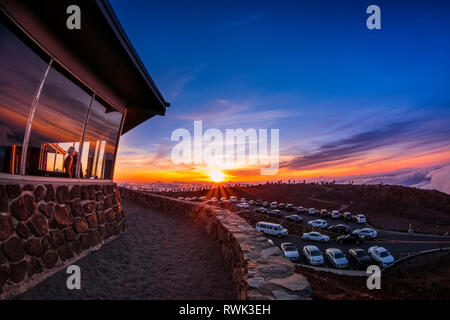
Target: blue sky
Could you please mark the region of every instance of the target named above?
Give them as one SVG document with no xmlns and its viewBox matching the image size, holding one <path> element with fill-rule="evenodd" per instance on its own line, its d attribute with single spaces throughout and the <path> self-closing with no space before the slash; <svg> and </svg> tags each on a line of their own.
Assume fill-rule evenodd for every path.
<svg viewBox="0 0 450 320">
<path fill-rule="evenodd" d="M 150 159 L 148 166 L 170 154 L 170 133 L 179 126 L 192 130 L 193 120 L 203 120 L 205 127 L 223 128 L 280 128 L 281 154 L 288 156 L 282 166 L 294 169 L 315 168 L 349 160 L 391 161 L 433 153 L 440 162 L 449 149 L 450 97 L 450 3 L 446 1 L 179 1 L 135 1 L 111 0 L 111 4 L 130 39 L 155 82 L 171 105 L 165 117 L 155 117 L 123 136 L 119 153 L 119 169 L 127 167 L 132 156 Z M 366 25 L 366 7 L 376 3 L 381 9 L 381 30 L 367 30 Z M 417 165 L 429 164 L 422 159 Z M 375 152 L 384 157 L 374 157 Z"/>
</svg>

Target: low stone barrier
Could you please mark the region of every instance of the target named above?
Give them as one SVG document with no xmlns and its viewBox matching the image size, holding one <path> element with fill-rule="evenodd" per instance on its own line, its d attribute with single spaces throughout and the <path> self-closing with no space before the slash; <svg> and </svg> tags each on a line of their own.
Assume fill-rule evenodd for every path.
<svg viewBox="0 0 450 320">
<path fill-rule="evenodd" d="M 114 183 L 100 185 L 88 184 L 90 185 L 17 184 L 0 185 L 0 299 L 7 299 L 23 292 L 45 279 L 59 270 L 83 257 L 88 253 L 115 237 L 125 230 L 126 226 L 120 200 L 120 195 Z"/>
<path fill-rule="evenodd" d="M 293 263 L 284 258 L 280 249 L 269 244 L 266 238 L 262 236 L 242 218 L 222 208 L 193 202 L 180 200 L 119 187 L 120 192 L 123 197 L 145 206 L 157 209 L 165 212 L 182 214 L 204 226 L 207 232 L 220 243 L 223 256 L 230 265 L 236 297 L 240 299 L 262 299 L 266 300 L 279 299 L 308 299 L 311 293 L 311 288 L 305 277 L 294 272 L 295 267 Z"/>
</svg>

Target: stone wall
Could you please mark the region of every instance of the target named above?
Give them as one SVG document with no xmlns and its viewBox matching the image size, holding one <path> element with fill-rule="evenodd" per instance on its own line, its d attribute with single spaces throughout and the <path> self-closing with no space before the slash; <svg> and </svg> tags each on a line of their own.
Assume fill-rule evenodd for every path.
<svg viewBox="0 0 450 320">
<path fill-rule="evenodd" d="M 61 269 L 69 265 L 118 235 L 127 228 L 120 202 L 120 195 L 116 185 L 111 183 L 100 185 L 67 185 L 14 184 L 0 185 L 0 299 L 8 299 L 26 290 Z"/>
<path fill-rule="evenodd" d="M 204 226 L 207 232 L 220 243 L 222 253 L 231 268 L 233 282 L 237 299 L 308 299 L 311 293 L 311 287 L 303 276 L 294 272 L 294 265 L 282 256 L 281 250 L 277 247 L 271 247 L 266 238 L 262 236 L 242 218 L 227 210 L 221 208 L 188 201 L 183 201 L 163 196 L 155 195 L 119 187 L 121 196 L 146 206 L 170 213 L 177 213 L 182 214 Z"/>
</svg>

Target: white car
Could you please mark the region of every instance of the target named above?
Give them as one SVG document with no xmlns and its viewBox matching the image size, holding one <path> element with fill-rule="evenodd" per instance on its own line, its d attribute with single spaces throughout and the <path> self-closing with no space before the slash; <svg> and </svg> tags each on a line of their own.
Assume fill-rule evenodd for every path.
<svg viewBox="0 0 450 320">
<path fill-rule="evenodd" d="M 191 198 L 187 197 L 183 200 L 187 201 L 191 201 Z"/>
<path fill-rule="evenodd" d="M 287 211 L 290 211 L 294 209 L 293 205 L 290 203 L 288 203 L 285 208 Z"/>
<path fill-rule="evenodd" d="M 206 201 L 207 200 L 206 196 L 201 196 L 197 199 L 200 201 Z"/>
<path fill-rule="evenodd" d="M 247 203 L 239 203 L 238 202 L 237 207 L 241 208 L 245 208 L 245 209 L 249 208 L 249 204 Z"/>
<path fill-rule="evenodd" d="M 342 251 L 336 248 L 329 248 L 325 250 L 325 255 L 331 264 L 336 268 L 347 268 L 348 266 L 348 260 Z"/>
<path fill-rule="evenodd" d="M 364 228 L 362 229 L 357 229 L 352 232 L 352 234 L 360 235 L 358 236 L 362 239 L 375 239 L 377 236 L 377 231 L 374 230 L 370 228 Z"/>
<path fill-rule="evenodd" d="M 298 261 L 300 256 L 296 245 L 292 243 L 282 243 L 281 246 L 280 246 L 285 258 L 286 258 L 292 261 Z"/>
<path fill-rule="evenodd" d="M 256 230 L 264 234 L 272 235 L 280 237 L 289 235 L 288 234 L 288 230 L 284 228 L 279 224 L 272 223 L 268 222 L 258 222 L 256 225 Z"/>
<path fill-rule="evenodd" d="M 217 198 L 215 197 L 213 197 L 209 200 L 216 202 L 217 200 Z"/>
<path fill-rule="evenodd" d="M 277 202 L 271 202 L 270 205 L 271 208 L 273 209 L 277 209 Z"/>
<path fill-rule="evenodd" d="M 223 201 L 228 199 L 225 197 L 221 197 L 220 200 Z"/>
<path fill-rule="evenodd" d="M 317 232 L 310 232 L 308 233 L 303 233 L 302 238 L 302 239 L 307 240 L 323 242 L 328 242 L 330 239 L 330 237 L 326 235 L 322 235 L 321 233 Z"/>
<path fill-rule="evenodd" d="M 232 202 L 237 202 L 237 197 L 235 196 L 230 196 L 230 199 L 228 199 Z"/>
<path fill-rule="evenodd" d="M 376 263 L 382 268 L 387 267 L 393 265 L 395 259 L 393 257 L 385 248 L 377 246 L 373 246 L 368 249 L 368 256 Z"/>
<path fill-rule="evenodd" d="M 300 206 L 298 207 L 297 208 L 297 212 L 299 213 L 303 213 L 308 212 L 308 209 L 303 207 L 304 206 Z"/>
<path fill-rule="evenodd" d="M 354 218 L 356 218 L 356 222 L 359 223 L 363 224 L 366 223 L 366 219 L 364 215 L 363 214 L 359 214 Z"/>
<path fill-rule="evenodd" d="M 338 210 L 333 210 L 331 213 L 331 218 L 334 219 L 338 219 L 340 218 L 340 214 Z"/>
<path fill-rule="evenodd" d="M 270 204 L 266 201 L 265 200 L 262 204 L 263 207 L 268 207 L 269 205 Z"/>
<path fill-rule="evenodd" d="M 253 200 L 249 200 L 248 204 L 250 205 L 254 205 L 255 203 L 255 201 Z"/>
<path fill-rule="evenodd" d="M 309 264 L 314 265 L 320 265 L 324 263 L 324 258 L 322 252 L 315 246 L 308 245 L 303 247 L 303 254 L 307 260 Z"/>
<path fill-rule="evenodd" d="M 310 221 L 308 223 L 309 227 L 310 226 L 318 228 L 322 228 L 322 229 L 327 227 L 328 225 L 327 221 L 326 221 L 322 219 L 318 219 Z"/>
<path fill-rule="evenodd" d="M 310 208 L 308 212 L 309 215 L 316 215 L 317 213 L 316 209 L 314 208 Z"/>
<path fill-rule="evenodd" d="M 267 209 L 263 207 L 258 207 L 260 208 L 255 209 L 255 212 L 262 213 L 264 214 L 269 212 L 268 211 Z"/>
</svg>

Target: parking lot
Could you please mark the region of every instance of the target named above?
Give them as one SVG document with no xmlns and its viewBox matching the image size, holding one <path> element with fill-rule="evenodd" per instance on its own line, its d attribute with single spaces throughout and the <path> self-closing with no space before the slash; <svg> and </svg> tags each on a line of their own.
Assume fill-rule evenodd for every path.
<svg viewBox="0 0 450 320">
<path fill-rule="evenodd" d="M 306 260 L 301 251 L 304 245 L 315 245 L 324 253 L 327 248 L 337 248 L 341 250 L 346 254 L 349 249 L 354 248 L 359 248 L 364 249 L 367 253 L 367 249 L 372 246 L 380 246 L 386 248 L 396 260 L 405 256 L 422 251 L 427 250 L 446 247 L 450 247 L 450 237 L 396 232 L 374 229 L 378 232 L 376 240 L 366 240 L 362 243 L 358 245 L 354 244 L 340 244 L 335 241 L 336 235 L 330 235 L 331 240 L 327 243 L 323 243 L 305 240 L 301 239 L 301 234 L 291 234 L 281 239 L 275 236 L 265 235 L 270 239 L 278 246 L 284 242 L 290 242 L 294 244 L 299 248 L 300 256 L 300 263 L 306 264 Z M 350 227 L 350 231 L 363 228 L 373 228 L 366 223 L 361 224 L 351 221 L 344 221 L 340 219 L 322 218 L 318 215 L 309 215 L 306 213 L 299 213 L 295 210 L 291 212 L 281 208 L 282 217 L 278 218 L 270 218 L 268 214 L 255 213 L 255 209 L 261 206 L 250 205 L 248 209 L 243 210 L 237 207 L 234 203 L 230 208 L 241 214 L 245 211 L 245 215 L 254 215 L 254 219 L 258 221 L 264 221 L 269 220 L 280 224 L 288 229 L 295 224 L 289 222 L 283 217 L 295 214 L 303 218 L 302 226 L 305 226 L 310 220 L 321 219 L 327 221 L 328 227 L 339 224 L 344 224 Z M 358 269 L 353 262 L 349 260 L 349 269 Z M 331 267 L 326 258 L 324 267 Z M 320 228 L 314 230 L 320 232 Z M 320 211 L 320 207 L 315 209 Z"/>
</svg>

